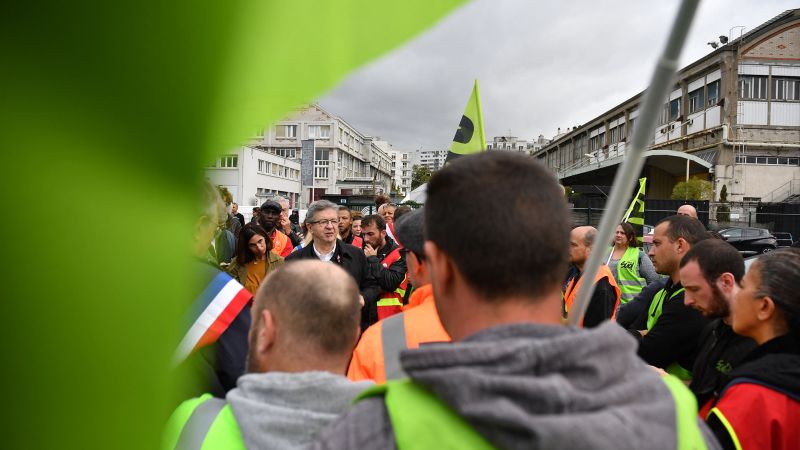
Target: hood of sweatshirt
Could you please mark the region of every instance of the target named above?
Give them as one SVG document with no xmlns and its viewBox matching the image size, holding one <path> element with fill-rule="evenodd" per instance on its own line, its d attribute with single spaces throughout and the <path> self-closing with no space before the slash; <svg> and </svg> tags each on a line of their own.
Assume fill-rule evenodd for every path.
<svg viewBox="0 0 800 450">
<path fill-rule="evenodd" d="M 239 378 L 236 388 L 228 393 L 226 399 L 230 404 L 239 426 L 247 448 L 283 449 L 303 447 L 313 442 L 315 436 L 347 409 L 358 394 L 372 385 L 370 381 L 352 382 L 345 377 L 327 372 L 313 372 L 293 373 L 271 372 L 247 374 Z"/>
<path fill-rule="evenodd" d="M 673 397 L 659 376 L 637 357 L 635 340 L 616 324 L 608 322 L 594 329 L 579 329 L 563 326 L 532 324 L 505 325 L 486 329 L 460 342 L 452 344 L 433 344 L 400 354 L 402 365 L 412 379 L 428 388 L 458 412 L 482 435 L 499 448 L 537 448 L 560 449 L 595 448 L 676 448 L 676 414 Z"/>
</svg>

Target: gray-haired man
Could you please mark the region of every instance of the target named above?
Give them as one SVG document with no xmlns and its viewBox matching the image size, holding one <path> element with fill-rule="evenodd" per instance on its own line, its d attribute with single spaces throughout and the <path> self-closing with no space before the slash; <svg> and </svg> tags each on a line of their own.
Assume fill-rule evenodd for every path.
<svg viewBox="0 0 800 450">
<path fill-rule="evenodd" d="M 369 270 L 366 257 L 360 249 L 347 244 L 337 238 L 338 230 L 338 206 L 326 200 L 320 200 L 311 204 L 306 215 L 306 223 L 308 227 L 308 233 L 312 236 L 312 240 L 308 245 L 285 258 L 287 262 L 305 259 L 315 259 L 332 262 L 339 265 L 353 277 L 358 285 L 365 304 L 362 310 L 361 326 L 363 330 L 376 321 L 377 313 L 377 302 L 380 289 L 376 280 Z"/>
</svg>

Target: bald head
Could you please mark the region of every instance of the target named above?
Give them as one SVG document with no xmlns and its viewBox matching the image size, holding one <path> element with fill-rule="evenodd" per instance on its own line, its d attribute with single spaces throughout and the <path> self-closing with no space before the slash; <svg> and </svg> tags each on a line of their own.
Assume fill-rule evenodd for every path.
<svg viewBox="0 0 800 450">
<path fill-rule="evenodd" d="M 252 309 L 252 318 L 248 363 L 250 371 L 265 371 L 269 370 L 294 371 L 327 370 L 332 367 L 345 369 L 358 336 L 360 325 L 360 293 L 354 279 L 337 265 L 316 260 L 291 262 L 270 274 L 257 291 Z"/>
<path fill-rule="evenodd" d="M 677 211 L 677 215 L 679 215 L 688 216 L 693 218 L 698 219 L 698 215 L 695 207 L 691 205 L 687 204 L 684 204 L 679 207 Z"/>
<path fill-rule="evenodd" d="M 576 266 L 581 270 L 583 270 L 583 266 L 591 253 L 591 250 L 598 230 L 590 226 L 580 226 L 573 229 L 570 234 L 570 262 Z"/>
</svg>

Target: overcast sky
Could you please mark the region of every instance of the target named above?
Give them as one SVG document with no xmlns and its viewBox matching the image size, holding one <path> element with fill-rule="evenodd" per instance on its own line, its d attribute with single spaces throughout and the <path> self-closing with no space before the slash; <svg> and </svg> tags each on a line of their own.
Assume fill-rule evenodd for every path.
<svg viewBox="0 0 800 450">
<path fill-rule="evenodd" d="M 538 2 L 527 0 L 478 0 L 467 4 L 404 46 L 355 72 L 320 100 L 323 107 L 346 120 L 364 134 L 382 137 L 400 151 L 449 147 L 476 77 L 479 81 L 487 139 L 508 134 L 532 141 L 540 134 L 552 139 L 557 129 L 584 123 L 643 90 L 649 81 L 657 57 L 661 52 L 679 4 L 677 0 L 645 1 L 592 1 Z M 751 30 L 786 10 L 800 6 L 797 2 L 774 0 L 707 0 L 701 3 L 681 58 L 681 67 L 712 51 L 707 42 L 728 34 L 731 27 L 741 25 Z"/>
</svg>

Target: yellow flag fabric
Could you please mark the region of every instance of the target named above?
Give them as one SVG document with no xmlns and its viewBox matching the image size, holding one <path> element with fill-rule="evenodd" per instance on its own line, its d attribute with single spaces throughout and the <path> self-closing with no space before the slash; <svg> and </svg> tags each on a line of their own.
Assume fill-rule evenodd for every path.
<svg viewBox="0 0 800 450">
<path fill-rule="evenodd" d="M 446 162 L 449 162 L 460 156 L 480 152 L 486 150 L 486 139 L 480 101 L 479 89 L 477 80 L 475 80 L 474 87 L 461 119 L 457 130 L 450 147 Z"/>
<path fill-rule="evenodd" d="M 642 241 L 645 209 L 645 194 L 646 178 L 639 178 L 639 189 L 637 193 L 625 214 L 623 221 L 630 223 L 633 227 L 640 242 Z"/>
<path fill-rule="evenodd" d="M 74 2 L 41 2 L 34 0 L 5 9 L 0 18 L 0 50 L 6 70 L 0 71 L 0 147 L 4 150 L 0 189 L 7 193 L 2 224 L 4 273 L 2 341 L 7 390 L 5 400 L 14 417 L 3 433 L 3 448 L 159 449 L 162 427 L 193 381 L 173 375 L 169 365 L 201 278 L 193 269 L 191 249 L 201 210 L 203 167 L 221 154 L 242 144 L 254 133 L 329 90 L 349 72 L 407 41 L 459 6 L 465 0 L 383 2 L 371 0 L 247 0 L 178 2 L 143 0 L 134 4 L 93 0 Z"/>
</svg>

